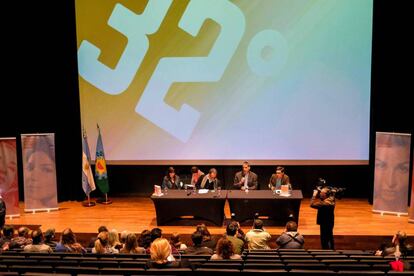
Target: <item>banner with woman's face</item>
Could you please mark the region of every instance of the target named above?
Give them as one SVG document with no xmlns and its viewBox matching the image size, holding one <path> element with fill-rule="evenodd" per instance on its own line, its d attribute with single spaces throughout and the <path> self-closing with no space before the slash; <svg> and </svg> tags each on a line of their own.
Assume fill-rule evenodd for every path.
<svg viewBox="0 0 414 276">
<path fill-rule="evenodd" d="M 410 147 L 411 137 L 409 134 L 385 133 L 377 132 L 376 137 L 375 167 L 374 186 L 374 192 L 373 211 L 375 212 L 407 214 L 408 202 L 409 175 L 410 157 Z"/>
<path fill-rule="evenodd" d="M 0 138 L 0 194 L 4 200 L 6 204 L 6 216 L 20 216 L 19 207 L 18 179 L 17 167 L 16 144 L 16 138 Z"/>
<path fill-rule="evenodd" d="M 24 185 L 25 211 L 37 211 L 57 209 L 58 205 L 57 200 L 57 185 L 56 174 L 55 153 L 54 134 L 40 134 L 30 135 L 24 134 L 22 137 L 22 145 L 23 163 Z"/>
</svg>

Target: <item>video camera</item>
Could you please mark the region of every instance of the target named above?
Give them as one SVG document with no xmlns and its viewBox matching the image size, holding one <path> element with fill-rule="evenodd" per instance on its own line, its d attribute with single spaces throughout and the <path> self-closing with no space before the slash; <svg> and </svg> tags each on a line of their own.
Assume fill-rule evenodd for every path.
<svg viewBox="0 0 414 276">
<path fill-rule="evenodd" d="M 332 196 L 338 199 L 341 199 L 344 195 L 346 188 L 341 188 L 328 186 L 326 180 L 322 178 L 319 178 L 318 181 L 318 185 L 316 188 L 317 192 L 318 190 L 318 196 L 322 190 L 323 189 L 327 189 L 327 197 Z"/>
</svg>

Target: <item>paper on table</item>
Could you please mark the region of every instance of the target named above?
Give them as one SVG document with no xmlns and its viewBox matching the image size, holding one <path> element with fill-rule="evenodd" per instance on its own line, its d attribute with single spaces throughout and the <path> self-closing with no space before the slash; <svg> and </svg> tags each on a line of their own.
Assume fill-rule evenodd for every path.
<svg viewBox="0 0 414 276">
<path fill-rule="evenodd" d="M 209 192 L 209 190 L 207 189 L 199 189 L 198 192 L 200 194 L 205 194 Z"/>
</svg>

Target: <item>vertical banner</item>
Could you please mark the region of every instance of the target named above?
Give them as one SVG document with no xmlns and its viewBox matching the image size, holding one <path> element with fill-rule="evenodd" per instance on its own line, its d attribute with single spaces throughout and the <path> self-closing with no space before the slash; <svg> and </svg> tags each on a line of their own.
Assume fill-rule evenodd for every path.
<svg viewBox="0 0 414 276">
<path fill-rule="evenodd" d="M 412 167 L 411 184 L 411 202 L 409 212 L 409 223 L 414 223 L 414 149 L 413 152 L 413 159 L 411 160 L 412 162 Z"/>
<path fill-rule="evenodd" d="M 374 184 L 374 191 L 373 212 L 401 215 L 407 215 L 408 203 L 409 176 L 410 156 L 410 148 L 411 134 L 389 133 L 376 132 L 376 139 L 375 163 Z"/>
<path fill-rule="evenodd" d="M 6 216 L 11 218 L 20 216 L 19 207 L 18 179 L 17 163 L 16 146 L 16 138 L 0 138 L 0 194 L 5 202 L 6 204 Z"/>
<path fill-rule="evenodd" d="M 25 212 L 48 211 L 58 209 L 57 196 L 57 183 L 56 176 L 55 153 L 54 134 L 21 134 L 22 144 L 23 166 L 24 184 Z"/>
</svg>

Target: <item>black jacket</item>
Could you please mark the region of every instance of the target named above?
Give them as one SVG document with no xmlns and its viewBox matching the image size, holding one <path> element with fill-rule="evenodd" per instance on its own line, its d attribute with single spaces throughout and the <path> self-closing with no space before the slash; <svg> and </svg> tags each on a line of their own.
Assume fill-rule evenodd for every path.
<svg viewBox="0 0 414 276">
<path fill-rule="evenodd" d="M 334 218 L 335 198 L 331 196 L 323 200 L 321 198 L 317 197 L 312 197 L 311 202 L 311 207 L 318 210 L 317 217 L 317 224 L 322 225 L 334 225 Z"/>
</svg>

